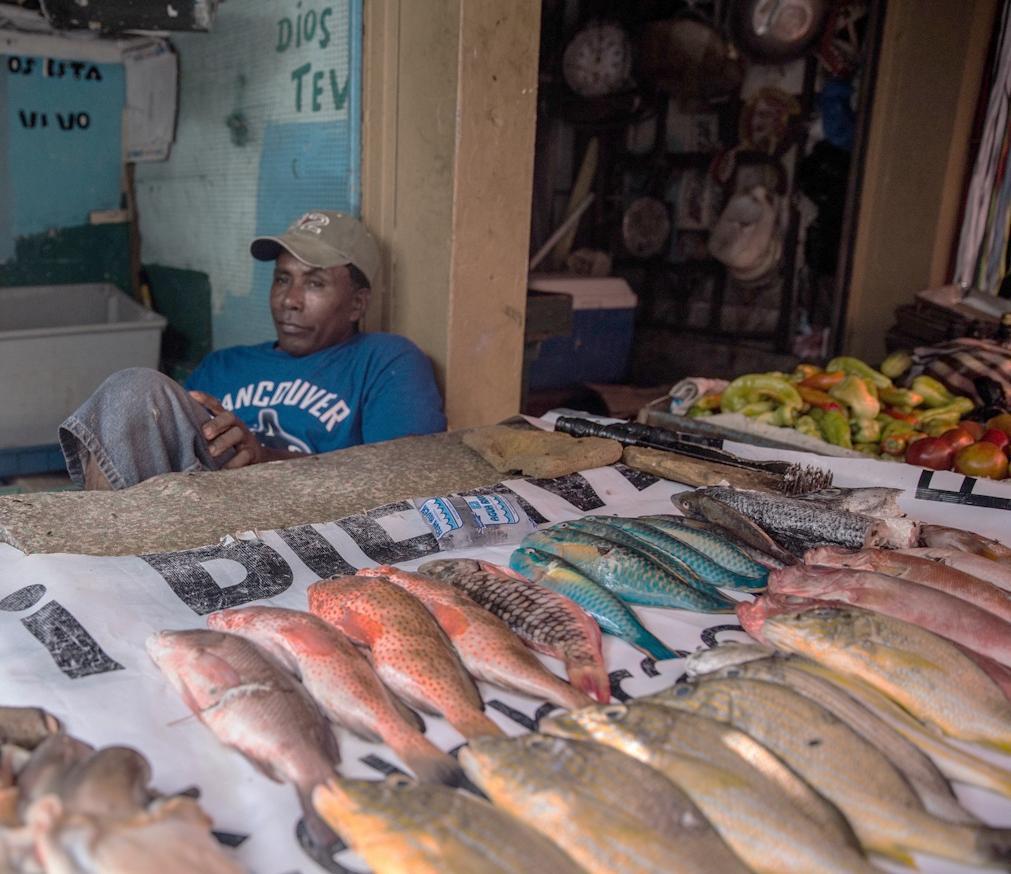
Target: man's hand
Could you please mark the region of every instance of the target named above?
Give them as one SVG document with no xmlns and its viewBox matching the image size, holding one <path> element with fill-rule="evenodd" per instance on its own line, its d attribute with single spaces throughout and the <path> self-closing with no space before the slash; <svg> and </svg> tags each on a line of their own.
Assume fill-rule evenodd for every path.
<svg viewBox="0 0 1011 874">
<path fill-rule="evenodd" d="M 202 432 L 209 445 L 209 450 L 212 457 L 217 458 L 232 448 L 236 454 L 222 466 L 226 469 L 233 469 L 273 460 L 272 454 L 259 442 L 249 428 L 233 412 L 226 410 L 218 399 L 201 391 L 192 390 L 188 393 L 214 416 L 202 425 Z"/>
</svg>

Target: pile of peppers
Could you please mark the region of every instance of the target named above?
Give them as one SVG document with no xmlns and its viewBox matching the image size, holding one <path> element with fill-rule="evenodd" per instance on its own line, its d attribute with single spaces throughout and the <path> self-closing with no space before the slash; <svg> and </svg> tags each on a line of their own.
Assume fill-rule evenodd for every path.
<svg viewBox="0 0 1011 874">
<path fill-rule="evenodd" d="M 688 416 L 701 417 L 721 412 L 736 412 L 775 426 L 788 427 L 838 446 L 877 456 L 902 457 L 908 444 L 923 436 L 936 436 L 953 427 L 974 408 L 974 402 L 966 397 L 953 395 L 942 383 L 926 375 L 916 377 L 909 388 L 896 387 L 891 377 L 856 358 L 842 356 L 830 360 L 824 368 L 811 364 L 801 364 L 790 374 L 779 372 L 748 374 L 735 379 L 719 394 L 703 396 L 689 411 Z M 889 360 L 882 368 L 894 372 Z"/>
</svg>

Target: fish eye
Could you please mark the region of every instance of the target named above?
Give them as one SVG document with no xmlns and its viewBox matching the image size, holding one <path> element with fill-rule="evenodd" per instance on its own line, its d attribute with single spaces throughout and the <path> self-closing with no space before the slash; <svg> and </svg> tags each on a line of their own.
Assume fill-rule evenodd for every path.
<svg viewBox="0 0 1011 874">
<path fill-rule="evenodd" d="M 623 705 L 609 705 L 601 709 L 601 711 L 605 718 L 613 722 L 617 722 L 622 720 L 627 716 L 628 708 Z"/>
<path fill-rule="evenodd" d="M 726 672 L 726 676 L 729 678 L 737 678 L 741 676 L 741 670 L 736 667 L 731 667 Z"/>
<path fill-rule="evenodd" d="M 393 773 L 386 778 L 385 783 L 390 787 L 396 789 L 401 789 L 413 785 L 415 781 L 405 774 L 399 773 Z"/>
<path fill-rule="evenodd" d="M 545 735 L 537 734 L 528 734 L 527 746 L 536 750 L 547 750 L 552 746 L 551 739 Z"/>
<path fill-rule="evenodd" d="M 695 692 L 694 687 L 684 684 L 680 684 L 676 686 L 675 685 L 673 694 L 677 697 L 681 698 L 690 696 Z"/>
</svg>

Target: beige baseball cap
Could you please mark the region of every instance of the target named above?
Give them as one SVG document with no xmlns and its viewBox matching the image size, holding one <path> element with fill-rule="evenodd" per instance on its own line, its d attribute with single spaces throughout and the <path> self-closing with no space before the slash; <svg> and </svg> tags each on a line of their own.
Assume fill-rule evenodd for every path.
<svg viewBox="0 0 1011 874">
<path fill-rule="evenodd" d="M 353 264 L 368 280 L 371 285 L 375 286 L 380 270 L 380 251 L 376 240 L 358 219 L 350 215 L 333 211 L 312 211 L 300 216 L 282 235 L 257 237 L 251 244 L 250 251 L 254 258 L 263 261 L 275 260 L 282 250 L 286 250 L 300 260 L 314 267 L 325 268 Z"/>
</svg>

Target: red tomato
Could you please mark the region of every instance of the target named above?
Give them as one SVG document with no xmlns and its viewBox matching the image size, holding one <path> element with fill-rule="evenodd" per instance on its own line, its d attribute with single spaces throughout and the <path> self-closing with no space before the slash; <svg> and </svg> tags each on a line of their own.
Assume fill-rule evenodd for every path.
<svg viewBox="0 0 1011 874">
<path fill-rule="evenodd" d="M 958 427 L 969 432 L 975 441 L 978 441 L 982 439 L 986 429 L 984 427 L 982 423 L 970 420 L 965 420 L 960 422 Z"/>
<path fill-rule="evenodd" d="M 909 444 L 905 456 L 905 461 L 910 464 L 937 470 L 950 470 L 955 450 L 940 437 L 924 437 Z"/>
<path fill-rule="evenodd" d="M 986 424 L 988 428 L 992 428 L 1000 430 L 1011 436 L 1011 413 L 1004 412 L 990 419 Z"/>
<path fill-rule="evenodd" d="M 1001 479 L 1006 478 L 1008 473 L 1008 459 L 1003 450 L 990 442 L 981 441 L 958 450 L 955 455 L 954 464 L 957 471 L 968 476 Z"/>
<path fill-rule="evenodd" d="M 938 437 L 955 452 L 976 442 L 976 438 L 973 437 L 972 433 L 960 424 L 959 426 L 949 429 Z"/>
<path fill-rule="evenodd" d="M 984 433 L 981 440 L 995 445 L 999 448 L 1003 448 L 1008 445 L 1011 440 L 1006 432 L 994 428 L 990 428 Z"/>
</svg>

